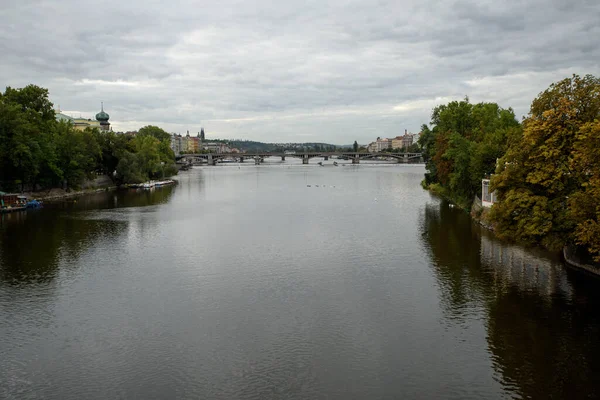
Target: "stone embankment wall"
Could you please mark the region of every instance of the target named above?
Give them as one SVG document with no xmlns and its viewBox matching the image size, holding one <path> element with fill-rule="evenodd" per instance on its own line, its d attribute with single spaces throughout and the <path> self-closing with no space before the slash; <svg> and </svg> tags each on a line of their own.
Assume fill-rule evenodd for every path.
<svg viewBox="0 0 600 400">
<path fill-rule="evenodd" d="M 470 214 L 472 218 L 482 226 L 487 229 L 493 231 L 494 229 L 493 225 L 490 223 L 488 218 L 489 208 L 483 207 L 482 204 L 482 200 L 477 196 L 475 196 L 471 208 Z"/>
<path fill-rule="evenodd" d="M 563 249 L 563 257 L 567 265 L 596 276 L 600 277 L 600 264 L 594 262 L 584 257 L 582 258 L 578 253 L 577 249 L 573 246 L 565 246 Z M 490 231 L 494 231 L 494 226 L 490 223 L 488 218 L 489 208 L 483 207 L 481 199 L 475 196 L 471 209 L 471 217 L 482 226 Z"/>
<path fill-rule="evenodd" d="M 584 259 L 577 253 L 577 249 L 573 246 L 565 246 L 563 249 L 563 255 L 566 262 L 569 265 L 576 268 L 600 277 L 600 265 Z"/>
<path fill-rule="evenodd" d="M 99 175 L 97 178 L 84 182 L 81 190 L 71 190 L 67 191 L 60 188 L 54 188 L 47 190 L 23 193 L 29 198 L 47 201 L 58 200 L 82 195 L 116 189 L 116 187 L 108 175 Z"/>
</svg>

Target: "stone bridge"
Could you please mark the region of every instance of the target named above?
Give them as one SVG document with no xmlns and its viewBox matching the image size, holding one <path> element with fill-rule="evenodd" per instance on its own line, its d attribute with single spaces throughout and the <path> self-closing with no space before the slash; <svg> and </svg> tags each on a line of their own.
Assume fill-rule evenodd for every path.
<svg viewBox="0 0 600 400">
<path fill-rule="evenodd" d="M 183 154 L 176 157 L 178 163 L 188 164 L 191 163 L 207 163 L 211 165 L 216 165 L 219 159 L 236 159 L 242 162 L 248 159 L 253 159 L 257 165 L 263 162 L 265 158 L 272 157 L 281 157 L 282 162 L 287 157 L 293 157 L 302 159 L 303 164 L 308 164 L 310 158 L 320 157 L 327 161 L 331 157 L 340 157 L 346 160 L 352 160 L 352 164 L 358 164 L 360 159 L 387 158 L 393 158 L 401 162 L 409 162 L 413 160 L 418 160 L 422 157 L 422 153 L 378 153 L 356 152 L 310 152 L 292 153 L 270 152 L 251 152 L 247 153 L 219 153 L 197 154 Z"/>
</svg>

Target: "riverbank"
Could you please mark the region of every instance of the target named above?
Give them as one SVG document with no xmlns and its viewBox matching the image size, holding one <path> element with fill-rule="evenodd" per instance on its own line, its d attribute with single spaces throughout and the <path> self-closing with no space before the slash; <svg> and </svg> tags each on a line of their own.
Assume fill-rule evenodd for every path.
<svg viewBox="0 0 600 400">
<path fill-rule="evenodd" d="M 43 191 L 29 192 L 24 193 L 24 195 L 31 199 L 41 200 L 42 201 L 56 201 L 69 198 L 77 197 L 85 195 L 115 190 L 119 188 L 118 186 L 114 185 L 100 188 L 92 188 L 80 190 L 69 190 L 69 191 L 59 188 L 55 188 Z"/>
<path fill-rule="evenodd" d="M 442 198 L 451 204 L 467 212 L 470 216 L 472 220 L 487 230 L 493 233 L 496 238 L 500 239 L 496 233 L 493 223 L 489 219 L 489 208 L 483 207 L 481 199 L 477 196 L 473 199 L 470 208 L 454 200 L 447 192 L 444 188 L 439 185 L 428 185 L 422 184 L 423 188 L 427 190 L 431 193 Z M 540 246 L 535 246 L 550 251 L 556 251 L 557 254 L 561 254 L 566 266 L 570 267 L 579 271 L 594 275 L 595 277 L 600 278 L 600 265 L 587 257 L 581 255 L 579 250 L 573 246 L 565 246 L 562 250 L 550 249 Z"/>
<path fill-rule="evenodd" d="M 577 269 L 593 275 L 600 278 L 600 264 L 596 263 L 588 257 L 581 255 L 577 248 L 573 246 L 565 246 L 562 251 L 563 257 L 565 261 L 568 265 Z"/>
</svg>

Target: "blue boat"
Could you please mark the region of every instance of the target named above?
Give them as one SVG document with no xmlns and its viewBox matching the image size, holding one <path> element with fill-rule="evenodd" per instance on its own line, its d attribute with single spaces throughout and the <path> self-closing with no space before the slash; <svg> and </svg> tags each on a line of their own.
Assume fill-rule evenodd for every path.
<svg viewBox="0 0 600 400">
<path fill-rule="evenodd" d="M 43 206 L 43 204 L 41 202 L 34 199 L 26 203 L 26 208 L 31 209 L 35 209 L 42 208 Z"/>
</svg>

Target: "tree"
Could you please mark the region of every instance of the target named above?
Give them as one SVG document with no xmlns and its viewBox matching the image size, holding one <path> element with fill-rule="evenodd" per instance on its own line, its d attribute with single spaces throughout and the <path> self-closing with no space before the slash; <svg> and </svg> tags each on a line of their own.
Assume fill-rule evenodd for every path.
<svg viewBox="0 0 600 400">
<path fill-rule="evenodd" d="M 494 170 L 497 158 L 504 154 L 508 132 L 521 129 L 512 109 L 504 109 L 495 103 L 485 103 L 471 104 L 466 97 L 463 101 L 455 101 L 435 107 L 432 112 L 431 121 L 433 129 L 423 124 L 418 144 L 422 150 L 426 165 L 425 185 L 439 185 L 439 192 L 465 208 L 469 208 L 473 198 L 479 193 L 481 186 L 481 179 Z"/>
<path fill-rule="evenodd" d="M 161 141 L 170 141 L 171 135 L 162 129 L 156 126 L 149 125 L 139 129 L 137 136 L 150 136 L 155 138 Z"/>
<path fill-rule="evenodd" d="M 48 97 L 49 93 L 47 89 L 30 84 L 23 88 L 15 89 L 7 87 L 3 97 L 6 102 L 20 105 L 22 111 L 27 114 L 28 117 L 37 121 L 51 122 L 55 122 L 55 112 L 53 108 L 53 103 L 49 101 Z"/>
<path fill-rule="evenodd" d="M 600 157 L 597 139 L 597 119 L 600 114 L 600 80 L 590 75 L 584 77 L 574 76 L 553 84 L 532 102 L 529 114 L 523 125 L 523 134 L 510 134 L 510 143 L 505 155 L 500 159 L 496 175 L 492 178 L 492 189 L 497 192 L 498 202 L 492 209 L 491 217 L 500 235 L 523 242 L 540 243 L 550 248 L 559 248 L 567 243 L 578 243 L 586 246 L 593 252 L 598 252 L 597 242 L 593 237 L 598 219 L 597 210 L 593 204 L 597 186 L 598 166 L 593 160 Z"/>
<path fill-rule="evenodd" d="M 409 153 L 417 153 L 421 151 L 421 149 L 418 143 L 414 143 L 405 150 Z"/>
<path fill-rule="evenodd" d="M 143 173 L 143 169 L 136 154 L 128 151 L 125 151 L 122 155 L 116 168 L 116 171 L 119 178 L 123 183 L 140 183 L 144 182 L 149 178 Z"/>
<path fill-rule="evenodd" d="M 108 175 L 112 178 L 117 166 L 124 151 L 134 151 L 133 147 L 131 143 L 132 139 L 129 135 L 118 135 L 111 131 L 104 131 L 94 130 L 96 140 L 100 147 L 102 154 L 97 169 Z"/>
<path fill-rule="evenodd" d="M 354 152 L 358 152 L 358 146 L 359 148 L 357 141 L 355 141 L 353 145 L 353 148 Z"/>
<path fill-rule="evenodd" d="M 0 95 L 0 183 L 3 187 L 24 189 L 25 183 L 34 186 L 44 167 L 53 168 L 53 148 L 49 144 L 50 136 L 55 122 L 52 104 L 48 99 L 48 91 L 34 85 L 30 85 L 21 89 L 14 89 L 7 87 L 5 93 Z"/>
<path fill-rule="evenodd" d="M 102 151 L 94 135 L 94 130 L 88 128 L 83 131 L 76 130 L 70 123 L 61 122 L 56 125 L 56 145 L 58 157 L 57 162 L 63 179 L 67 187 L 78 187 L 86 179 L 92 178 L 95 170 L 102 155 Z"/>
<path fill-rule="evenodd" d="M 117 135 L 112 132 L 102 132 L 96 129 L 77 130 L 69 123 L 56 121 L 52 103 L 48 100 L 48 90 L 34 85 L 29 85 L 23 88 L 15 89 L 7 87 L 5 92 L 0 94 L 0 187 L 5 190 L 20 188 L 22 192 L 26 185 L 35 190 L 36 187 L 78 186 L 86 179 L 92 178 L 96 172 L 103 172 L 112 177 L 116 169 L 122 182 L 133 182 L 148 178 L 176 174 L 174 154 L 170 147 L 170 135 L 157 126 L 147 126 L 140 129 L 138 136 L 134 139 L 124 135 Z"/>
<path fill-rule="evenodd" d="M 584 181 L 579 188 L 575 190 L 568 200 L 568 217 L 575 223 L 574 233 L 575 243 L 588 249 L 589 253 L 595 256 L 595 261 L 600 262 L 600 201 L 600 155 L 600 121 L 596 120 L 593 122 L 584 124 L 577 133 L 574 145 L 573 157 L 571 161 L 571 169 L 582 172 Z"/>
</svg>

